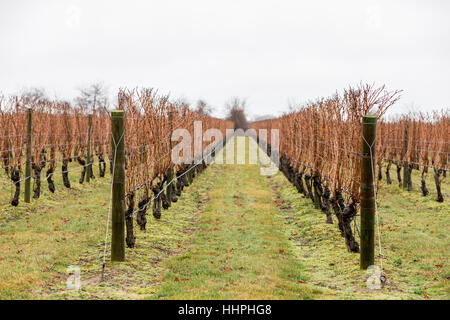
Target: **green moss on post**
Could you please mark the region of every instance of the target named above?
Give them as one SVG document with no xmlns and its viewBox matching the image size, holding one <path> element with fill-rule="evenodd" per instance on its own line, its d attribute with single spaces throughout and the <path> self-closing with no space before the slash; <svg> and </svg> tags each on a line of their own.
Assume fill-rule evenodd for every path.
<svg viewBox="0 0 450 320">
<path fill-rule="evenodd" d="M 125 139 L 124 124 L 124 111 L 120 110 L 111 111 L 112 150 L 113 162 L 113 179 L 112 202 L 112 233 L 111 256 L 111 261 L 125 261 L 125 162 L 124 143 Z"/>
<path fill-rule="evenodd" d="M 360 235 L 361 239 L 360 258 L 360 268 L 364 270 L 374 264 L 374 252 L 375 230 L 375 191 L 374 184 L 375 162 L 376 138 L 376 129 L 377 117 L 373 115 L 367 115 L 363 117 L 362 124 L 362 133 L 363 137 L 362 142 L 361 184 L 360 188 L 361 208 L 361 231 Z"/>
</svg>

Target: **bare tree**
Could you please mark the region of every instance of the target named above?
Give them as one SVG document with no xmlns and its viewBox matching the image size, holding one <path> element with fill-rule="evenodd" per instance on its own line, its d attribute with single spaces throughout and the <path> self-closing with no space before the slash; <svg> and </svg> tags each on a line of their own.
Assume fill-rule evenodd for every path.
<svg viewBox="0 0 450 320">
<path fill-rule="evenodd" d="M 196 111 L 206 116 L 211 116 L 213 109 L 205 100 L 201 99 L 200 98 L 197 102 L 197 104 Z"/>
<path fill-rule="evenodd" d="M 48 101 L 49 99 L 44 88 L 30 87 L 32 88 L 27 88 L 22 90 L 21 95 L 22 101 L 29 104 L 33 105 L 37 103 Z"/>
<path fill-rule="evenodd" d="M 80 107 L 84 109 L 90 109 L 94 111 L 98 109 L 106 109 L 108 104 L 107 88 L 104 84 L 100 83 L 94 83 L 90 85 L 90 86 L 78 89 L 80 93 L 78 97 L 75 98 L 75 103 Z"/>
<path fill-rule="evenodd" d="M 249 126 L 245 113 L 246 105 L 246 100 L 238 97 L 233 97 L 226 103 L 225 108 L 227 110 L 228 116 L 226 120 L 232 121 L 235 125 L 235 129 L 239 129 L 248 130 Z"/>
</svg>

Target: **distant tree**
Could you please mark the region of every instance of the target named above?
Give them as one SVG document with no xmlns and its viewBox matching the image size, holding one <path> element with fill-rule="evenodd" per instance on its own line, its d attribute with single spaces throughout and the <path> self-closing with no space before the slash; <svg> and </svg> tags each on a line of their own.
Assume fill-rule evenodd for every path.
<svg viewBox="0 0 450 320">
<path fill-rule="evenodd" d="M 22 90 L 21 94 L 21 98 L 24 103 L 33 105 L 34 104 L 41 102 L 48 101 L 49 99 L 46 93 L 44 88 L 30 87 L 32 88 L 27 88 Z"/>
<path fill-rule="evenodd" d="M 106 86 L 101 83 L 94 83 L 87 87 L 82 88 L 78 88 L 79 92 L 79 96 L 76 97 L 75 100 L 76 105 L 81 108 L 94 111 L 98 109 L 106 110 L 108 103 L 108 99 L 107 95 L 108 91 Z"/>
<path fill-rule="evenodd" d="M 196 111 L 202 114 L 207 116 L 211 116 L 213 109 L 205 100 L 199 99 L 197 102 L 197 104 Z"/>
<path fill-rule="evenodd" d="M 227 120 L 234 122 L 235 129 L 241 129 L 246 130 L 250 127 L 246 118 L 245 112 L 246 106 L 246 100 L 238 97 L 233 97 L 226 103 L 225 108 L 228 114 Z"/>
</svg>

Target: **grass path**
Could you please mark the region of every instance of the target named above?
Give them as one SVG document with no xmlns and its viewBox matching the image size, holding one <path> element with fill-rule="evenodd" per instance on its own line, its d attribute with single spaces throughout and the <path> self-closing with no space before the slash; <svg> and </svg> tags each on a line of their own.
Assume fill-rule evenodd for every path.
<svg viewBox="0 0 450 320">
<path fill-rule="evenodd" d="M 271 191 L 264 177 L 259 174 L 259 168 L 255 165 L 215 165 L 210 168 L 209 174 L 214 177 L 214 187 L 209 194 L 209 200 L 199 221 L 200 225 L 190 246 L 180 255 L 171 259 L 167 263 L 168 272 L 164 279 L 163 285 L 158 289 L 154 298 L 183 299 L 299 299 L 312 298 L 317 291 L 302 282 L 302 265 L 293 255 L 288 239 L 284 237 L 282 222 L 274 213 L 277 209 L 271 197 Z"/>
</svg>

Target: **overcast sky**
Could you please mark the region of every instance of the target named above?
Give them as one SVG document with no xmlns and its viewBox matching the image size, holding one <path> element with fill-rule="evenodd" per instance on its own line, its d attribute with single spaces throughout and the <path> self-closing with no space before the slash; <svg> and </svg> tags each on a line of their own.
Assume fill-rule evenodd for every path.
<svg viewBox="0 0 450 320">
<path fill-rule="evenodd" d="M 423 110 L 450 108 L 450 1 L 283 1 L 246 0 L 134 1 L 15 1 L 0 2 L 0 91 L 6 94 L 18 92 L 21 88 L 35 86 L 44 87 L 50 95 L 62 98 L 73 98 L 77 93 L 76 88 L 99 80 L 109 86 L 111 95 L 115 94 L 118 87 L 154 87 L 175 97 L 183 97 L 193 103 L 199 98 L 205 99 L 217 109 L 216 115 L 220 115 L 225 101 L 232 96 L 247 97 L 250 115 L 276 114 L 287 109 L 288 101 L 303 102 L 317 97 L 326 96 L 361 81 L 385 85 L 390 89 L 404 89 L 403 97 L 393 111 L 398 112 L 409 110 L 410 106 Z"/>
</svg>

